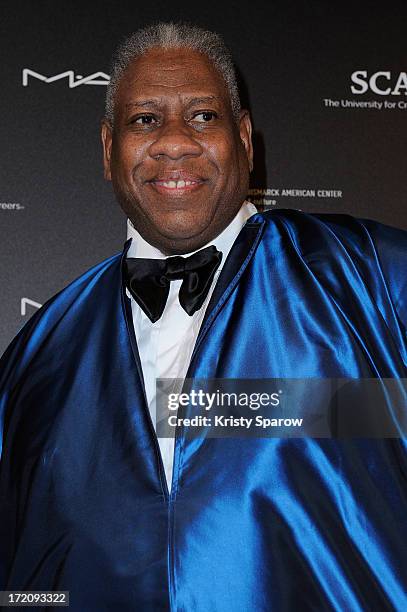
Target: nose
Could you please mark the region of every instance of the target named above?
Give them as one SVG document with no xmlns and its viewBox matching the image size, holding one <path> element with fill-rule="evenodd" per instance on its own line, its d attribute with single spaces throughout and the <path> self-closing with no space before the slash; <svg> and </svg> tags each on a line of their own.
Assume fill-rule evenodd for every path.
<svg viewBox="0 0 407 612">
<path fill-rule="evenodd" d="M 183 119 L 176 119 L 169 121 L 155 132 L 156 137 L 149 147 L 149 155 L 153 158 L 157 158 L 160 156 L 165 156 L 173 160 L 177 160 L 181 158 L 191 156 L 195 157 L 202 154 L 202 145 L 195 139 L 190 127 L 186 125 Z"/>
</svg>

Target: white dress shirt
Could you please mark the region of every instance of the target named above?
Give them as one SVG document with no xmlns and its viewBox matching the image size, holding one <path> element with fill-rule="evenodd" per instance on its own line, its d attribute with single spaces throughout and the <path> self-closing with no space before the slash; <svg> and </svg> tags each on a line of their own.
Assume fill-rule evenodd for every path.
<svg viewBox="0 0 407 612">
<path fill-rule="evenodd" d="M 161 318 L 153 324 L 126 289 L 126 293 L 131 300 L 133 322 L 143 374 L 148 405 L 152 421 L 156 429 L 156 378 L 173 378 L 184 379 L 186 375 L 195 343 L 204 314 L 224 263 L 234 242 L 243 226 L 250 217 L 258 211 L 252 203 L 246 201 L 231 222 L 218 236 L 205 246 L 213 245 L 223 253 L 221 263 L 216 272 L 206 299 L 201 308 L 190 317 L 179 304 L 178 295 L 182 280 L 171 281 L 169 295 Z M 128 219 L 127 226 L 127 238 L 132 240 L 126 257 L 137 258 L 164 259 L 168 256 L 147 242 L 142 237 Z M 174 438 L 158 438 L 168 486 L 171 491 L 174 445 Z"/>
</svg>

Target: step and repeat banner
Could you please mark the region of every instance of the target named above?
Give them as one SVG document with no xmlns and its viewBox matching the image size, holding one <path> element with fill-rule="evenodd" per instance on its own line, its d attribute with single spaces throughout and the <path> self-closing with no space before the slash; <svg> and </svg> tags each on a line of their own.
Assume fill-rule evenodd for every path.
<svg viewBox="0 0 407 612">
<path fill-rule="evenodd" d="M 407 229 L 407 88 L 406 3 L 384 3 L 380 9 L 363 2 L 350 7 L 310 1 L 244 3 L 240 6 L 157 0 L 146 5 L 135 2 L 23 2 L 6 0 L 1 3 L 1 117 L 0 210 L 1 304 L 0 353 L 38 307 L 92 265 L 121 250 L 126 237 L 126 221 L 114 198 L 110 183 L 103 181 L 100 131 L 111 53 L 124 36 L 147 24 L 159 21 L 188 21 L 221 33 L 232 51 L 241 77 L 242 100 L 251 110 L 254 125 L 255 167 L 251 180 L 250 199 L 263 208 L 295 208 L 310 212 L 347 213 Z"/>
</svg>

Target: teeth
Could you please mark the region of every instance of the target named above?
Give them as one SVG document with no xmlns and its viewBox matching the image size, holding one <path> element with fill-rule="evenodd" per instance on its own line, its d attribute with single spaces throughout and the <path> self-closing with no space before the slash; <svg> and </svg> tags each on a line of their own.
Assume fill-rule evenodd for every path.
<svg viewBox="0 0 407 612">
<path fill-rule="evenodd" d="M 196 183 L 195 181 L 183 180 L 179 180 L 177 181 L 159 181 L 159 185 L 160 184 L 165 187 L 171 189 L 180 189 L 191 185 Z"/>
</svg>

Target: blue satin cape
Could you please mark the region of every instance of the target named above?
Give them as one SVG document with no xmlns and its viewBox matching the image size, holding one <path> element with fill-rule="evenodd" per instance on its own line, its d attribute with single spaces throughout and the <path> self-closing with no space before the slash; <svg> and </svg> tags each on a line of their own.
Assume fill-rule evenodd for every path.
<svg viewBox="0 0 407 612">
<path fill-rule="evenodd" d="M 0 480 L 0 590 L 69 590 L 72 612 L 109 611 L 247 612 L 407 610 L 407 459 L 405 439 L 188 439 L 177 430 L 172 490 L 169 496 L 157 441 L 147 408 L 129 301 L 122 286 L 121 266 L 129 242 L 123 252 L 98 264 L 50 300 L 27 323 L 2 357 L 0 376 L 0 411 L 4 428 Z M 193 353 L 188 376 L 205 378 L 406 377 L 407 270 L 406 233 L 386 226 L 341 215 L 311 215 L 293 211 L 278 210 L 253 216 L 244 226 L 229 255 L 209 305 Z"/>
</svg>

